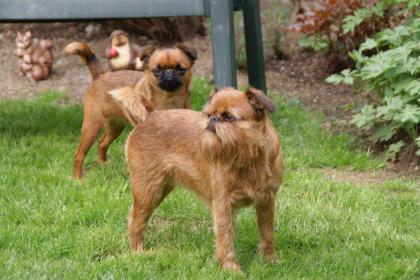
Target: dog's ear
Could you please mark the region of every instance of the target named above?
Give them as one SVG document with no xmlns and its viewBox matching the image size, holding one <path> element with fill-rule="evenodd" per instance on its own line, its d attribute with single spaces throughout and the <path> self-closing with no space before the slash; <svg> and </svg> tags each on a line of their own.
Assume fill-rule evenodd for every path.
<svg viewBox="0 0 420 280">
<path fill-rule="evenodd" d="M 149 60 L 152 55 L 156 49 L 156 47 L 154 46 L 147 46 L 141 51 L 140 55 L 140 59 L 142 62 L 143 68 L 146 68 Z"/>
<path fill-rule="evenodd" d="M 272 113 L 276 110 L 276 107 L 273 101 L 269 98 L 260 90 L 250 87 L 246 90 L 246 92 L 245 93 L 248 99 L 248 100 L 252 106 L 254 108 L 258 118 L 261 116 L 264 110 L 265 109 Z"/>
<path fill-rule="evenodd" d="M 175 46 L 182 51 L 190 58 L 191 62 L 193 62 L 197 59 L 198 55 L 197 54 L 197 50 L 193 47 L 188 44 L 184 43 L 179 43 Z"/>
</svg>

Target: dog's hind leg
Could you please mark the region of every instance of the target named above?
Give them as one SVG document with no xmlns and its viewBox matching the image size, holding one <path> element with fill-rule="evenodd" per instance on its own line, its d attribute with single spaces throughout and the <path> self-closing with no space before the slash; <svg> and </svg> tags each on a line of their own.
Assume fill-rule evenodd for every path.
<svg viewBox="0 0 420 280">
<path fill-rule="evenodd" d="M 111 121 L 106 124 L 105 129 L 104 135 L 101 138 L 99 142 L 98 155 L 98 160 L 100 163 L 104 163 L 107 159 L 106 155 L 110 145 L 123 131 L 125 127 L 123 123 L 115 121 Z"/>
<path fill-rule="evenodd" d="M 147 223 L 153 212 L 170 192 L 173 190 L 173 185 L 163 183 L 158 180 L 146 180 L 137 175 L 132 176 L 132 181 L 133 203 L 129 214 L 128 221 L 131 247 L 133 251 L 140 251 L 144 250 L 144 234 L 146 229 Z"/>
<path fill-rule="evenodd" d="M 82 178 L 82 173 L 84 159 L 89 150 L 95 141 L 97 136 L 99 133 L 105 122 L 105 120 L 102 115 L 98 115 L 94 118 L 91 117 L 91 115 L 87 115 L 85 110 L 85 114 L 82 126 L 81 133 L 80 143 L 75 156 L 74 165 L 73 176 L 78 179 Z"/>
</svg>

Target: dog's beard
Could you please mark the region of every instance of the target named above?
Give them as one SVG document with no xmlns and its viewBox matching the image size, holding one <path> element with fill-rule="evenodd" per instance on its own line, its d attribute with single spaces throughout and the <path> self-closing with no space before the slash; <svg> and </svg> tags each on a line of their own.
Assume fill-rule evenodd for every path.
<svg viewBox="0 0 420 280">
<path fill-rule="evenodd" d="M 252 160 L 259 156 L 262 151 L 264 139 L 263 133 L 259 132 L 261 128 L 256 127 L 254 122 L 241 121 L 241 123 L 217 123 L 214 127 L 214 131 L 204 129 L 201 138 L 201 148 L 206 158 L 211 162 L 231 162 L 233 167 L 243 167 L 252 162 Z"/>
</svg>

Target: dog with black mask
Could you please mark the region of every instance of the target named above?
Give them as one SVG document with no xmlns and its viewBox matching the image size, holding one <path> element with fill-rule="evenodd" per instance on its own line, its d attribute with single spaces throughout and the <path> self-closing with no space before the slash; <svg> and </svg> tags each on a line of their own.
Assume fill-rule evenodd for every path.
<svg viewBox="0 0 420 280">
<path fill-rule="evenodd" d="M 145 119 L 148 112 L 156 110 L 180 108 L 189 108 L 190 104 L 189 100 L 190 94 L 189 89 L 192 73 L 191 69 L 197 57 L 197 51 L 192 47 L 181 42 L 174 47 L 162 48 L 158 49 L 152 46 L 147 47 L 142 51 L 140 58 L 143 63 L 144 72 L 126 70 L 106 73 L 101 67 L 96 57 L 85 43 L 73 42 L 66 47 L 66 53 L 79 55 L 89 68 L 93 78 L 93 82 L 84 97 L 84 116 L 80 143 L 76 153 L 74 164 L 74 177 L 80 179 L 82 175 L 82 168 L 85 157 L 103 127 L 105 128 L 105 133 L 99 142 L 98 162 L 105 162 L 107 151 L 110 145 L 121 133 L 124 129 L 126 122 L 136 125 L 137 121 Z"/>
<path fill-rule="evenodd" d="M 141 94 L 144 99 L 151 101 L 157 110 L 179 108 L 189 108 L 189 87 L 191 80 L 192 73 L 191 69 L 197 57 L 197 51 L 192 47 L 184 43 L 180 43 L 172 48 L 156 48 L 152 46 L 145 48 L 142 53 L 141 58 L 143 65 L 145 75 L 136 85 L 134 90 L 137 94 Z"/>
</svg>

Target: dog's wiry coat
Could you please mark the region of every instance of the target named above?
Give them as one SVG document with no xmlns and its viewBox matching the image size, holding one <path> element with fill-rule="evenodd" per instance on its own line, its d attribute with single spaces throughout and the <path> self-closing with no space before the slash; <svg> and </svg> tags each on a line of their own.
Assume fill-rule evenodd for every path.
<svg viewBox="0 0 420 280">
<path fill-rule="evenodd" d="M 273 237 L 275 196 L 283 176 L 283 160 L 279 138 L 266 111 L 274 108 L 272 102 L 260 92 L 253 89 L 243 92 L 231 89 L 223 89 L 212 97 L 203 113 L 186 110 L 176 110 L 156 111 L 149 114 L 145 121 L 140 121 L 127 140 L 126 152 L 131 178 L 133 204 L 129 216 L 129 227 L 131 247 L 135 250 L 144 250 L 144 235 L 147 222 L 153 211 L 172 190 L 176 182 L 179 182 L 199 196 L 212 209 L 216 239 L 216 257 L 223 267 L 240 271 L 240 267 L 235 258 L 233 242 L 233 222 L 235 209 L 245 206 L 252 205 L 256 210 L 259 229 L 261 237 L 260 246 L 261 253 L 270 258 L 274 257 L 274 241 Z"/>
</svg>

